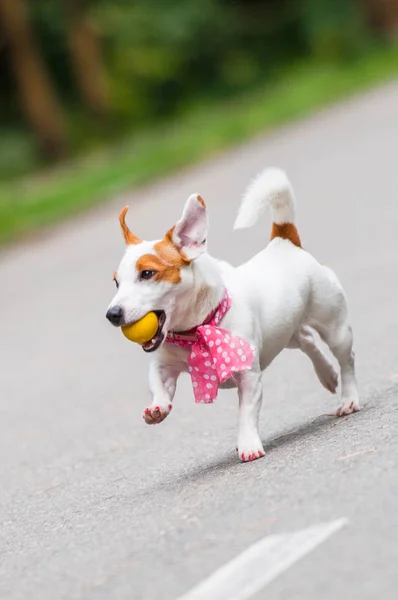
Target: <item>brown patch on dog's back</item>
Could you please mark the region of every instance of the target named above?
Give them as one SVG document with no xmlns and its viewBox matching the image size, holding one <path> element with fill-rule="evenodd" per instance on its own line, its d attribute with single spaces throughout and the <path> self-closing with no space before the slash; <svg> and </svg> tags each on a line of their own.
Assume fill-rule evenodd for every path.
<svg viewBox="0 0 398 600">
<path fill-rule="evenodd" d="M 156 271 L 156 273 L 151 281 L 164 282 L 168 282 L 174 284 L 180 283 L 181 279 L 181 275 L 180 268 L 166 263 L 157 256 L 152 254 L 145 254 L 138 259 L 136 263 L 136 269 L 140 272 L 145 270 Z"/>
<path fill-rule="evenodd" d="M 300 237 L 298 231 L 296 227 L 293 223 L 285 223 L 281 224 L 273 223 L 272 228 L 270 240 L 272 240 L 277 237 L 288 240 L 296 246 L 301 248 L 301 242 Z"/>
</svg>

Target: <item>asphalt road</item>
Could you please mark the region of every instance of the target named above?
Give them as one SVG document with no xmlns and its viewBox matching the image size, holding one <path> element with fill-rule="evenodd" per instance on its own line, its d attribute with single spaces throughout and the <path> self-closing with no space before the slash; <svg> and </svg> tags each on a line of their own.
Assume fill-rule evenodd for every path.
<svg viewBox="0 0 398 600">
<path fill-rule="evenodd" d="M 241 192 L 255 172 L 270 164 L 286 168 L 298 196 L 298 224 L 304 247 L 337 272 L 348 294 L 354 329 L 358 377 L 364 410 L 341 421 L 323 415 L 338 407 L 338 400 L 320 387 L 308 359 L 296 351 L 284 351 L 265 373 L 261 431 L 267 456 L 251 464 L 240 464 L 235 453 L 237 401 L 234 391 L 222 391 L 215 405 L 195 405 L 188 378 L 180 379 L 173 413 L 159 426 L 145 426 L 141 416 L 147 401 L 147 356 L 105 321 L 105 311 L 114 291 L 112 277 L 124 248 L 116 217 L 126 198 L 119 198 L 105 207 L 26 244 L 3 251 L 0 263 L 1 298 L 0 311 L 0 595 L 1 599 L 174 600 L 260 538 L 271 534 L 291 532 L 345 516 L 349 524 L 280 576 L 254 599 L 396 599 L 398 583 L 398 321 L 397 317 L 398 133 L 398 83 L 394 83 L 241 147 L 176 176 L 130 194 L 129 226 L 142 238 L 158 238 L 176 221 L 188 194 L 199 191 L 211 211 L 210 252 L 237 265 L 265 246 L 271 225 L 267 215 L 253 230 L 231 233 Z"/>
</svg>

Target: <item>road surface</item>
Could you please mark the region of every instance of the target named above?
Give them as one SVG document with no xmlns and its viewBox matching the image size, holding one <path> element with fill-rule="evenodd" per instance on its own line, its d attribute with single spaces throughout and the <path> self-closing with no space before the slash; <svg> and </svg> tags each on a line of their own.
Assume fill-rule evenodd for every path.
<svg viewBox="0 0 398 600">
<path fill-rule="evenodd" d="M 141 414 L 147 403 L 147 356 L 105 321 L 105 310 L 114 292 L 112 277 L 124 247 L 116 216 L 126 197 L 42 235 L 41 239 L 4 250 L 1 257 L 0 364 L 0 598 L 6 600 L 110 600 L 175 600 L 259 540 L 270 535 L 288 534 L 345 518 L 347 524 L 250 597 L 255 599 L 396 599 L 398 582 L 398 248 L 398 83 L 393 83 L 217 157 L 180 174 L 128 195 L 130 228 L 143 239 L 159 238 L 177 219 L 188 194 L 199 191 L 208 204 L 211 223 L 209 242 L 211 253 L 237 265 L 265 246 L 271 228 L 268 214 L 254 229 L 231 233 L 240 195 L 251 177 L 268 164 L 286 168 L 298 196 L 298 224 L 304 247 L 337 272 L 348 294 L 354 329 L 358 375 L 363 411 L 340 421 L 324 415 L 337 408 L 339 400 L 320 387 L 308 358 L 295 351 L 284 351 L 265 373 L 261 431 L 267 456 L 251 464 L 239 464 L 236 454 L 237 399 L 234 392 L 223 391 L 214 405 L 195 405 L 188 377 L 180 379 L 173 413 L 159 426 L 145 426 Z"/>
</svg>

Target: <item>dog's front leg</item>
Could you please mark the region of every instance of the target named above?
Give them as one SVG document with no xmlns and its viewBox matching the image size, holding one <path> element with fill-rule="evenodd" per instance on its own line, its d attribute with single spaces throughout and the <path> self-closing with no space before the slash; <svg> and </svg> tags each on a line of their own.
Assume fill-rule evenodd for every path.
<svg viewBox="0 0 398 600">
<path fill-rule="evenodd" d="M 261 372 L 251 370 L 239 373 L 236 379 L 238 387 L 239 401 L 239 422 L 238 445 L 238 451 L 240 459 L 245 462 L 253 460 L 264 456 L 264 449 L 258 431 L 258 420 L 262 399 L 262 387 Z"/>
<path fill-rule="evenodd" d="M 147 424 L 156 424 L 162 422 L 168 415 L 172 408 L 172 402 L 175 394 L 177 379 L 180 371 L 167 365 L 163 365 L 154 360 L 150 363 L 149 376 L 149 384 L 152 401 L 151 405 L 144 410 L 143 418 Z"/>
</svg>

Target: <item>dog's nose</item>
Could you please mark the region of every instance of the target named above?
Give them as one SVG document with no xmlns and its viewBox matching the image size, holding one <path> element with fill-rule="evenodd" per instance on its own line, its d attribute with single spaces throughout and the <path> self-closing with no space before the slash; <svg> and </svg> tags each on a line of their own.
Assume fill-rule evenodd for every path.
<svg viewBox="0 0 398 600">
<path fill-rule="evenodd" d="M 123 309 L 119 306 L 116 305 L 108 309 L 107 313 L 106 314 L 106 318 L 114 325 L 120 325 L 123 315 Z"/>
</svg>

